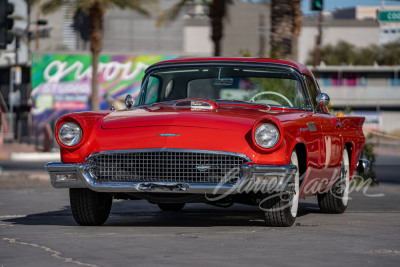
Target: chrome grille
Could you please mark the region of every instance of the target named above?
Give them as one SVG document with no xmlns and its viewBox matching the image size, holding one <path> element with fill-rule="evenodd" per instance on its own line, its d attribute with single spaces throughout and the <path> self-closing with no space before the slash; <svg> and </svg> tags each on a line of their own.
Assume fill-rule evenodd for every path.
<svg viewBox="0 0 400 267">
<path fill-rule="evenodd" d="M 106 182 L 177 182 L 200 183 L 235 183 L 240 177 L 239 171 L 242 164 L 248 162 L 247 158 L 243 155 L 224 152 L 204 152 L 182 151 L 166 151 L 148 151 L 106 152 L 98 153 L 91 156 L 88 159 L 89 170 L 97 181 Z"/>
</svg>

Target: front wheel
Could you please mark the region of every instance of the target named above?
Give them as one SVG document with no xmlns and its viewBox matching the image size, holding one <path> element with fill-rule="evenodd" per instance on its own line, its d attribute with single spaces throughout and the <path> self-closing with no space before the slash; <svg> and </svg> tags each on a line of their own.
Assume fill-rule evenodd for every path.
<svg viewBox="0 0 400 267">
<path fill-rule="evenodd" d="M 274 196 L 269 196 L 262 201 L 260 207 L 263 211 L 264 215 L 264 219 L 267 226 L 278 227 L 289 227 L 293 225 L 297 216 L 299 199 L 300 189 L 299 181 L 300 175 L 298 159 L 296 151 L 294 150 L 291 156 L 290 164 L 296 166 L 297 170 L 294 176 L 292 187 L 291 191 L 287 193 L 282 193 L 278 195 Z"/>
<path fill-rule="evenodd" d="M 101 193 L 93 191 L 89 189 L 83 188 L 71 188 L 69 191 L 70 197 L 70 201 L 72 213 L 75 220 L 78 224 L 85 226 L 90 226 L 101 225 L 108 219 L 110 212 L 112 204 L 112 196 L 106 193 Z"/>
<path fill-rule="evenodd" d="M 346 209 L 348 204 L 349 194 L 350 174 L 349 167 L 350 166 L 349 161 L 349 155 L 346 147 L 343 151 L 342 161 L 340 175 L 339 173 L 339 178 L 334 185 L 328 192 L 318 195 L 318 202 L 320 209 L 322 213 L 339 214 L 344 213 Z"/>
</svg>

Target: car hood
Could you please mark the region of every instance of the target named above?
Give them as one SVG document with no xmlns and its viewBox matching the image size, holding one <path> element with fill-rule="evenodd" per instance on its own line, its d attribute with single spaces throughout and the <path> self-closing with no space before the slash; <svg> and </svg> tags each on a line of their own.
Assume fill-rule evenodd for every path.
<svg viewBox="0 0 400 267">
<path fill-rule="evenodd" d="M 273 111 L 268 111 L 268 107 L 233 105 L 217 105 L 214 109 L 208 110 L 204 110 L 185 108 L 178 108 L 173 106 L 173 104 L 155 104 L 150 106 L 137 107 L 131 110 L 116 111 L 105 117 L 101 127 L 104 129 L 111 129 L 156 126 L 174 126 L 195 127 L 221 129 L 243 130 L 253 126 L 255 121 L 261 117 L 269 116 L 273 116 L 281 112 Z"/>
</svg>

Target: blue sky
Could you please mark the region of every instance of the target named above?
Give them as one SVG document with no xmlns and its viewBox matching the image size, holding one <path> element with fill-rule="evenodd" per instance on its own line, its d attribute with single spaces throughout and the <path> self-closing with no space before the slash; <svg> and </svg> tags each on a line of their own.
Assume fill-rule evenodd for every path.
<svg viewBox="0 0 400 267">
<path fill-rule="evenodd" d="M 379 6 L 383 3 L 382 2 L 381 0 L 324 0 L 324 10 L 333 10 L 339 7 L 344 8 L 348 7 L 361 6 Z M 302 10 L 303 14 L 309 14 L 313 12 L 310 10 L 311 4 L 310 5 L 311 0 L 302 0 Z M 388 0 L 384 0 L 385 7 L 386 6 L 398 6 L 400 5 L 400 1 Z"/>
</svg>

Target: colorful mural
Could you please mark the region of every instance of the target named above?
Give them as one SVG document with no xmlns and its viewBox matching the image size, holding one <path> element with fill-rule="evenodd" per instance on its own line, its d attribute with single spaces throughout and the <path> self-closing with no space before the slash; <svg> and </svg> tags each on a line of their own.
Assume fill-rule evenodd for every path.
<svg viewBox="0 0 400 267">
<path fill-rule="evenodd" d="M 32 59 L 31 77 L 32 85 L 32 111 L 34 123 L 37 130 L 41 129 L 47 124 L 51 124 L 60 117 L 68 113 L 73 112 L 90 110 L 91 82 L 92 67 L 91 66 L 91 55 L 51 54 L 33 54 Z M 127 94 L 131 94 L 135 98 L 137 97 L 145 69 L 152 64 L 164 60 L 175 58 L 177 56 L 157 56 L 145 55 L 141 56 L 129 55 L 101 55 L 99 66 L 99 87 L 100 103 L 101 109 L 109 109 L 112 104 L 124 99 Z"/>
</svg>

